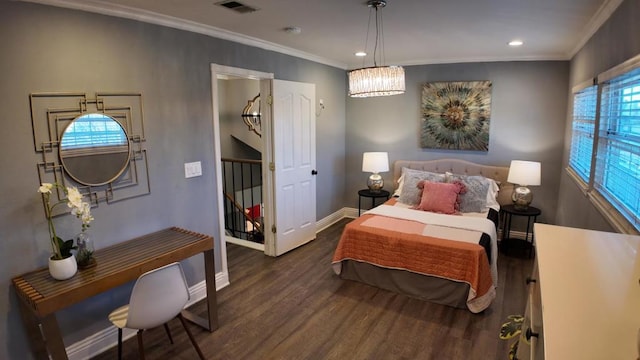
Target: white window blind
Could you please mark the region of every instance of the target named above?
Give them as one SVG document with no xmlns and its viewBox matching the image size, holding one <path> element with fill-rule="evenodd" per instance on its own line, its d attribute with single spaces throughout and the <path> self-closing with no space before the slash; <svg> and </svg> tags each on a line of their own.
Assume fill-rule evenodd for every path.
<svg viewBox="0 0 640 360">
<path fill-rule="evenodd" d="M 572 137 L 569 161 L 569 165 L 574 171 L 585 183 L 589 182 L 590 173 L 594 140 L 597 103 L 597 86 L 593 85 L 574 93 L 573 106 Z"/>
<path fill-rule="evenodd" d="M 110 117 L 102 114 L 94 113 L 96 114 L 85 114 L 78 118 L 66 128 L 61 142 L 61 146 L 66 149 L 72 149 L 96 147 L 121 146 L 127 142 L 127 138 L 119 124 Z"/>
<path fill-rule="evenodd" d="M 601 83 L 600 119 L 594 188 L 636 227 L 640 229 L 640 67 Z"/>
</svg>

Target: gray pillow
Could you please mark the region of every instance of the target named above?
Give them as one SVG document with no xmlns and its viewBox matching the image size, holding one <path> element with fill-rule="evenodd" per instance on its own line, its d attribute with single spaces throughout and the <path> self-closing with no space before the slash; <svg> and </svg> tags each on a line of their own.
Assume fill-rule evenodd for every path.
<svg viewBox="0 0 640 360">
<path fill-rule="evenodd" d="M 466 193 L 460 194 L 459 198 L 460 202 L 460 212 L 483 212 L 486 210 L 487 202 L 487 195 L 490 184 L 490 180 L 482 176 L 457 175 L 448 173 L 447 176 L 447 182 L 459 181 L 466 186 Z"/>
<path fill-rule="evenodd" d="M 402 170 L 402 181 L 400 185 L 400 194 L 398 201 L 402 203 L 414 206 L 420 202 L 422 189 L 418 188 L 418 183 L 423 180 L 434 182 L 445 182 L 446 178 L 445 174 L 441 174 L 425 171 L 415 170 L 403 167 Z"/>
</svg>

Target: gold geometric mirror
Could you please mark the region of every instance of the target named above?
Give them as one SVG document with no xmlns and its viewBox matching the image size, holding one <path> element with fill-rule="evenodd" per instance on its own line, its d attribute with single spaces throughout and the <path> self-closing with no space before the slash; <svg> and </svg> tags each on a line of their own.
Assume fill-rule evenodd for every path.
<svg viewBox="0 0 640 360">
<path fill-rule="evenodd" d="M 82 193 L 88 196 L 92 204 L 96 206 L 102 201 L 109 203 L 143 195 L 150 194 L 147 153 L 143 146 L 145 142 L 142 95 L 138 93 L 97 93 L 92 97 L 80 92 L 68 93 L 30 93 L 31 118 L 35 151 L 41 155 L 41 159 L 37 164 L 38 174 L 40 182 L 59 183 L 65 186 L 77 186 Z"/>
</svg>

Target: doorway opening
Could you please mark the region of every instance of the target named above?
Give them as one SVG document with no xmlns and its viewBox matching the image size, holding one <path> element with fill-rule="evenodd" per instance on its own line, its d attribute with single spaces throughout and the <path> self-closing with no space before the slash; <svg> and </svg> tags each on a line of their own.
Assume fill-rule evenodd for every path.
<svg viewBox="0 0 640 360">
<path fill-rule="evenodd" d="M 263 188 L 267 184 L 263 181 L 265 172 L 263 162 L 267 140 L 262 136 L 263 122 L 268 117 L 261 113 L 260 94 L 261 85 L 269 87 L 273 74 L 211 64 L 214 126 L 214 133 L 213 137 L 217 183 L 219 223 L 223 268 L 226 268 L 226 243 L 229 242 L 261 251 L 265 251 L 265 204 L 270 204 Z"/>
<path fill-rule="evenodd" d="M 221 162 L 222 168 L 224 225 L 226 236 L 226 241 L 264 251 L 264 215 L 262 165 L 262 153 L 263 145 L 260 106 L 259 80 L 239 78 L 226 76 L 217 79 L 218 89 L 218 113 L 220 121 L 220 130 Z"/>
<path fill-rule="evenodd" d="M 315 238 L 316 211 L 315 154 L 315 84 L 294 82 L 274 79 L 272 74 L 212 64 L 212 96 L 214 124 L 214 147 L 219 223 L 223 271 L 226 271 L 226 241 L 235 242 L 262 250 L 267 256 L 278 256 L 305 244 Z M 223 178 L 223 159 L 234 160 L 233 156 L 225 159 L 222 147 L 223 140 L 231 142 L 228 147 L 242 158 L 238 169 L 233 169 L 226 173 L 231 174 L 229 178 Z M 220 104 L 238 101 L 244 106 L 233 105 L 229 111 L 229 119 L 243 130 L 231 134 L 221 130 L 222 117 L 227 117 Z M 227 229 L 225 218 L 240 223 L 241 230 Z M 258 98 L 263 98 L 262 111 L 253 109 Z M 227 186 L 236 183 L 241 185 L 231 190 Z M 223 89 L 236 87 L 237 91 L 222 91 Z M 246 158 L 252 155 L 256 155 L 254 159 Z M 250 179 L 246 183 L 241 179 Z M 240 179 L 234 178 L 237 173 Z"/>
</svg>

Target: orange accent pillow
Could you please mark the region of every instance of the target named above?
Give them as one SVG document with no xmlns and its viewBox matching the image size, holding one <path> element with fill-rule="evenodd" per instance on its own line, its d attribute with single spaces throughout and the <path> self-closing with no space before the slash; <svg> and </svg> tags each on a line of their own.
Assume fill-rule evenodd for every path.
<svg viewBox="0 0 640 360">
<path fill-rule="evenodd" d="M 458 182 L 454 183 L 438 183 L 426 181 L 422 181 L 417 185 L 423 188 L 420 204 L 415 209 L 426 211 L 448 214 L 456 214 L 458 211 L 458 195 L 464 190 L 464 185 Z"/>
</svg>

